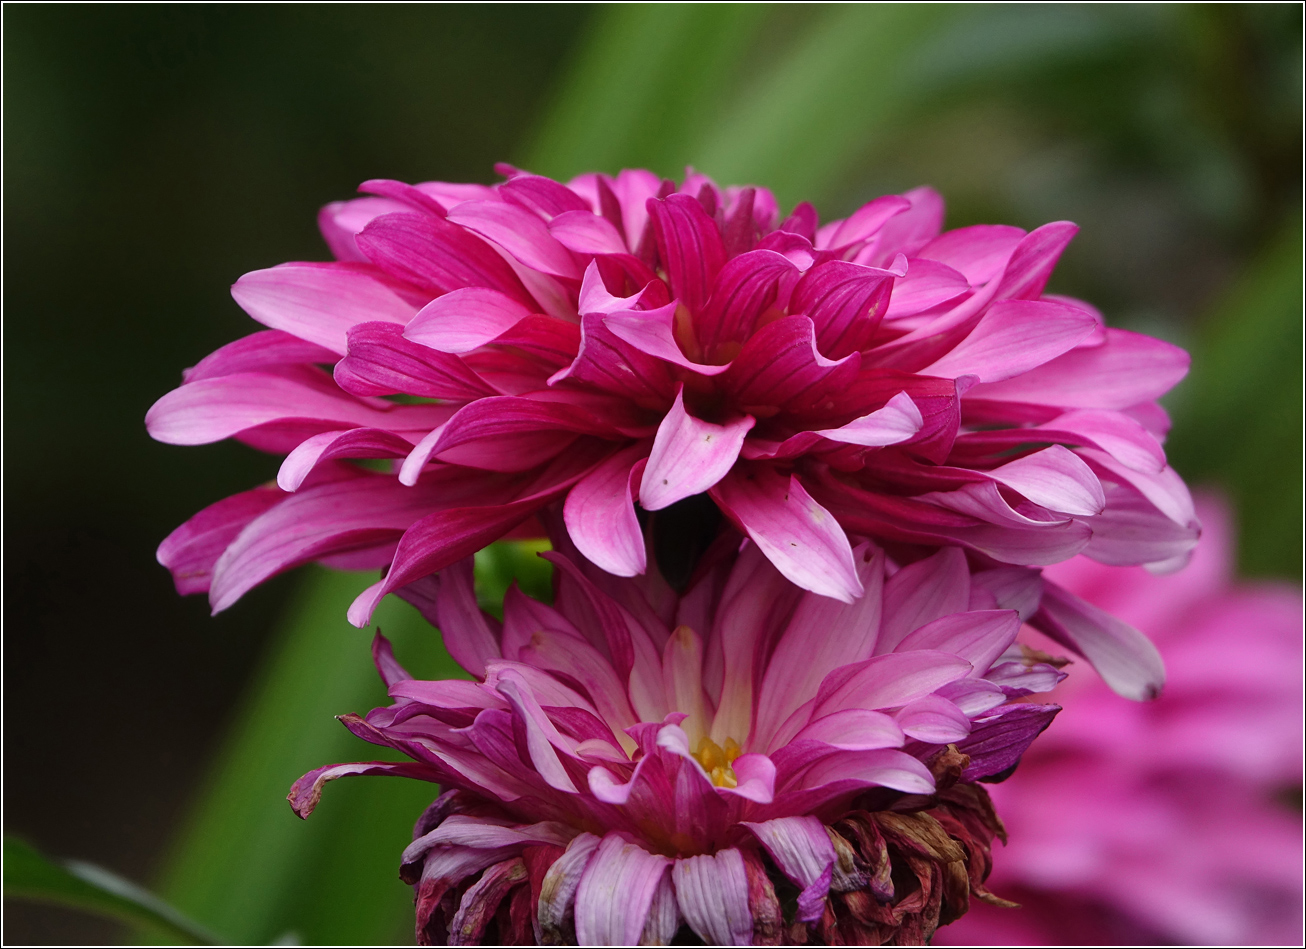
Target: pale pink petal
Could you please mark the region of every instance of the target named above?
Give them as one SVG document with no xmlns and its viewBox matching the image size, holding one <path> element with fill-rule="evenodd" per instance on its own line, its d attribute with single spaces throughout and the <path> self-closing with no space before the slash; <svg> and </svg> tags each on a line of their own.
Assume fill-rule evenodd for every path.
<svg viewBox="0 0 1306 949">
<path fill-rule="evenodd" d="M 877 709 L 898 707 L 929 694 L 946 684 L 969 675 L 973 670 L 971 663 L 953 654 L 930 650 L 917 650 L 874 657 L 836 670 L 828 675 L 821 685 L 813 713 L 813 719 L 849 708 Z"/>
<path fill-rule="evenodd" d="M 994 480 L 1020 493 L 1030 500 L 1052 511 L 1075 515 L 1088 516 L 1101 513 L 1107 504 L 1101 483 L 1091 469 L 1079 456 L 1062 446 L 1052 445 L 986 473 Z"/>
<path fill-rule="evenodd" d="M 729 369 L 729 363 L 721 365 L 710 365 L 693 362 L 684 354 L 675 338 L 674 320 L 677 312 L 681 307 L 680 303 L 673 302 L 660 308 L 649 310 L 615 312 L 605 317 L 603 323 L 614 335 L 639 350 L 649 355 L 705 376 L 719 375 Z"/>
<path fill-rule="evenodd" d="M 919 408 L 906 392 L 900 392 L 881 408 L 836 429 L 816 430 L 812 433 L 833 441 L 868 447 L 878 447 L 901 443 L 915 436 L 922 428 L 924 421 Z"/>
<path fill-rule="evenodd" d="M 866 709 L 854 708 L 841 710 L 814 720 L 803 728 L 794 738 L 795 742 L 807 740 L 817 741 L 842 750 L 870 750 L 901 747 L 905 740 L 903 730 L 893 718 L 881 712 Z"/>
<path fill-rule="evenodd" d="M 660 510 L 684 498 L 701 493 L 716 485 L 735 463 L 745 437 L 755 424 L 755 419 L 749 415 L 718 425 L 695 418 L 684 409 L 683 386 L 677 392 L 676 400 L 660 424 L 641 480 L 638 494 L 641 507 L 651 511 Z"/>
<path fill-rule="evenodd" d="M 821 758 L 802 776 L 802 787 L 815 788 L 838 782 L 851 782 L 888 788 L 911 794 L 931 794 L 935 789 L 934 780 L 927 767 L 915 757 L 892 748 L 867 751 L 839 751 Z"/>
<path fill-rule="evenodd" d="M 684 858 L 674 861 L 671 875 L 679 908 L 690 928 L 709 945 L 752 945 L 753 922 L 748 901 L 748 881 L 742 857 L 737 849 L 727 848 L 716 853 Z"/>
<path fill-rule="evenodd" d="M 491 201 L 469 201 L 450 209 L 448 220 L 452 223 L 462 226 L 501 246 L 522 263 L 545 274 L 579 280 L 581 273 L 569 251 L 550 235 L 548 227 L 538 216 L 513 205 Z"/>
<path fill-rule="evenodd" d="M 643 931 L 652 901 L 671 862 L 668 858 L 650 853 L 638 845 L 629 843 L 616 833 L 609 833 L 602 840 L 581 877 L 575 899 L 574 917 L 578 944 L 590 946 L 636 945 Z"/>
<path fill-rule="evenodd" d="M 644 458 L 644 447 L 637 445 L 612 455 L 571 489 L 564 506 L 564 519 L 568 533 L 579 551 L 591 561 L 613 575 L 627 577 L 641 575 L 647 567 L 645 544 L 633 502 L 634 488 L 638 465 Z"/>
<path fill-rule="evenodd" d="M 939 261 L 962 273 L 973 286 L 984 284 L 1003 271 L 1012 253 L 1025 235 L 1024 230 L 1006 225 L 976 225 L 948 231 L 935 238 L 917 253 L 918 257 Z"/>
<path fill-rule="evenodd" d="M 640 942 L 640 946 L 660 946 L 671 945 L 675 935 L 679 931 L 682 920 L 671 875 L 667 874 L 663 876 L 652 901 Z"/>
<path fill-rule="evenodd" d="M 1063 645 L 1088 659 L 1109 686 L 1120 695 L 1135 700 L 1149 700 L 1158 697 L 1165 680 L 1164 665 L 1156 648 L 1141 632 L 1053 583 L 1045 581 L 1041 609 L 1034 619 L 1034 625 Z"/>
<path fill-rule="evenodd" d="M 965 275 L 946 265 L 935 260 L 917 257 L 909 261 L 907 273 L 895 280 L 885 316 L 891 320 L 920 313 L 959 297 L 970 289 L 970 284 Z"/>
<path fill-rule="evenodd" d="M 625 243 L 615 226 L 606 219 L 587 210 L 571 210 L 560 214 L 549 223 L 548 231 L 556 240 L 573 253 L 583 255 L 613 254 L 628 253 Z"/>
<path fill-rule="evenodd" d="M 324 432 L 306 439 L 285 458 L 278 472 L 277 483 L 282 490 L 293 493 L 319 464 L 335 458 L 398 458 L 407 456 L 412 450 L 412 443 L 395 433 L 377 428 L 358 428 Z"/>
<path fill-rule="evenodd" d="M 785 875 L 803 889 L 798 898 L 798 916 L 809 923 L 819 918 L 824 909 L 836 853 L 823 824 L 817 818 L 810 816 L 781 817 L 758 823 L 741 821 L 760 841 Z"/>
<path fill-rule="evenodd" d="M 1159 510 L 1177 524 L 1186 527 L 1197 522 L 1196 513 L 1190 492 L 1180 476 L 1172 468 L 1164 467 L 1156 472 L 1149 472 L 1124 464 L 1108 453 L 1086 448 L 1081 449 L 1078 453 L 1117 479 L 1131 485 Z"/>
<path fill-rule="evenodd" d="M 969 602 L 970 571 L 964 553 L 957 547 L 944 547 L 932 556 L 908 565 L 889 578 L 884 589 L 885 620 L 874 650 L 876 654 L 891 653 L 908 633 L 937 619 L 967 609 Z"/>
<path fill-rule="evenodd" d="M 801 588 L 850 603 L 864 592 L 847 537 L 835 518 L 823 507 L 815 502 L 795 477 L 787 477 L 764 465 L 750 464 L 746 468 L 736 467 L 710 490 L 711 495 L 731 520 L 738 524 L 787 578 Z"/>
<path fill-rule="evenodd" d="M 591 833 L 581 833 L 569 843 L 565 852 L 550 866 L 543 879 L 538 900 L 537 921 L 542 933 L 561 933 L 566 918 L 571 912 L 577 889 L 584 872 L 600 843 L 600 838 Z"/>
<path fill-rule="evenodd" d="M 970 719 L 952 701 L 937 695 L 928 695 L 905 705 L 895 716 L 903 732 L 911 738 L 933 744 L 947 744 L 963 740 L 971 731 Z"/>
<path fill-rule="evenodd" d="M 914 650 L 939 650 L 957 655 L 971 663 L 977 674 L 982 675 L 1014 641 L 1021 625 L 1020 617 L 1016 610 L 994 610 L 971 611 L 945 616 L 921 627 L 904 637 L 896 648 L 897 653 L 905 653 Z"/>
<path fill-rule="evenodd" d="M 1157 438 L 1137 421 L 1120 412 L 1081 410 L 1063 414 L 1039 427 L 1041 429 L 1081 436 L 1091 445 L 1100 448 L 1127 467 L 1149 474 L 1158 474 L 1166 465 L 1166 456 Z"/>
<path fill-rule="evenodd" d="M 868 202 L 843 221 L 833 230 L 823 242 L 822 235 L 826 229 L 818 233 L 817 248 L 841 248 L 853 243 L 871 238 L 893 217 L 908 211 L 912 205 L 910 199 L 897 195 L 885 195 Z"/>
<path fill-rule="evenodd" d="M 333 364 L 338 358 L 338 354 L 321 346 L 298 338 L 280 330 L 263 330 L 234 341 L 216 350 L 193 367 L 183 371 L 183 381 L 189 383 L 234 373 L 274 369 L 282 366 L 302 364 Z"/>
</svg>

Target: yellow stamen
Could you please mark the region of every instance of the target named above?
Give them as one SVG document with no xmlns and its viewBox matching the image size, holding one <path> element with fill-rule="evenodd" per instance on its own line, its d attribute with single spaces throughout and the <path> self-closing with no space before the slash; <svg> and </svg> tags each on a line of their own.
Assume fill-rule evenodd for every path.
<svg viewBox="0 0 1306 949">
<path fill-rule="evenodd" d="M 738 743 L 732 738 L 727 738 L 724 748 L 705 735 L 700 741 L 694 755 L 707 773 L 715 786 L 731 788 L 737 787 L 737 778 L 731 766 L 733 762 L 742 753 Z"/>
</svg>

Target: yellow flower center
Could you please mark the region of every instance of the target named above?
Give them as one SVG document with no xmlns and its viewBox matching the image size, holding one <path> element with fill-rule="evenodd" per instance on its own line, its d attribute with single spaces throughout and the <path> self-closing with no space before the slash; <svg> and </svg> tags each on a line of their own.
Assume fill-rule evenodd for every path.
<svg viewBox="0 0 1306 949">
<path fill-rule="evenodd" d="M 733 762 L 742 753 L 738 743 L 732 738 L 726 738 L 724 748 L 705 735 L 699 742 L 694 756 L 708 774 L 714 785 L 720 787 L 735 788 L 739 782 L 731 766 Z"/>
</svg>

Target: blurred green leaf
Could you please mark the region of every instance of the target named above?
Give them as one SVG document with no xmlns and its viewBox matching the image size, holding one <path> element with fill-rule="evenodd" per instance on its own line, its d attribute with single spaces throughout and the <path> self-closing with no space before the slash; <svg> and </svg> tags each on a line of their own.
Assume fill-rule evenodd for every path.
<svg viewBox="0 0 1306 949">
<path fill-rule="evenodd" d="M 478 603 L 482 609 L 502 620 L 503 598 L 510 584 L 515 580 L 525 594 L 543 602 L 553 603 L 552 565 L 537 555 L 552 548 L 546 539 L 532 541 L 504 542 L 493 543 L 475 555 L 475 584 Z"/>
<path fill-rule="evenodd" d="M 54 861 L 45 857 L 24 841 L 5 835 L 3 849 L 3 887 L 5 897 L 62 905 L 144 927 L 168 942 L 203 945 L 221 945 L 222 940 L 157 897 L 129 880 L 93 864 L 73 860 Z"/>
<path fill-rule="evenodd" d="M 411 838 L 411 825 L 438 789 L 417 781 L 345 780 L 329 787 L 318 810 L 305 822 L 295 817 L 284 799 L 291 785 L 304 772 L 331 762 L 386 758 L 385 750 L 360 742 L 333 719 L 338 713 L 366 711 L 388 701 L 370 660 L 370 633 L 350 626 L 344 618 L 349 602 L 376 577 L 310 568 L 297 598 L 293 602 L 207 783 L 199 804 L 161 877 L 165 895 L 181 908 L 238 942 L 265 943 L 288 932 L 307 943 L 372 943 L 411 939 L 411 889 L 397 880 L 398 855 Z M 397 655 L 415 675 L 441 679 L 463 674 L 446 655 L 437 633 L 408 605 L 391 596 L 378 609 L 375 622 L 394 643 Z"/>
<path fill-rule="evenodd" d="M 1300 578 L 1302 533 L 1302 224 L 1299 218 L 1292 220 L 1241 277 L 1205 321 L 1192 348 L 1193 369 L 1172 403 L 1175 425 L 1167 451 L 1175 468 L 1191 483 L 1215 482 L 1231 494 L 1241 518 L 1239 563 L 1244 573 Z"/>
</svg>

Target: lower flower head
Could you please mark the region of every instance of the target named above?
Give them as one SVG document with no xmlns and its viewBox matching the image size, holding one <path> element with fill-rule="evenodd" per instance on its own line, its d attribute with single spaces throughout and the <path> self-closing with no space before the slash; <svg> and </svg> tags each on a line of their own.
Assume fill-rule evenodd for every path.
<svg viewBox="0 0 1306 949">
<path fill-rule="evenodd" d="M 1022 617 L 1036 602 L 1005 570 L 971 573 L 955 548 L 902 568 L 869 540 L 854 547 L 863 596 L 847 605 L 788 583 L 753 542 L 727 531 L 702 560 L 684 595 L 675 595 L 654 570 L 642 579 L 618 579 L 596 568 L 556 536 L 557 597 L 552 608 L 510 589 L 501 625 L 477 609 L 468 560 L 402 592 L 441 628 L 449 652 L 475 680 L 420 681 L 408 677 L 379 633 L 373 651 L 395 704 L 342 720 L 357 736 L 404 752 L 412 761 L 334 765 L 311 772 L 295 784 L 289 800 L 302 817 L 312 810 L 326 781 L 353 773 L 419 777 L 445 786 L 403 858 L 405 878 L 417 885 L 419 939 L 476 942 L 493 922 L 499 937 L 575 938 L 585 944 L 667 942 L 683 923 L 708 942 L 745 943 L 792 926 L 879 933 L 878 938 L 924 939 L 947 916 L 964 912 L 969 892 L 984 895 L 988 842 L 1001 829 L 976 781 L 1009 770 L 1059 708 L 1011 701 L 1053 687 L 1063 676 L 1055 663 L 1015 643 Z"/>
</svg>

